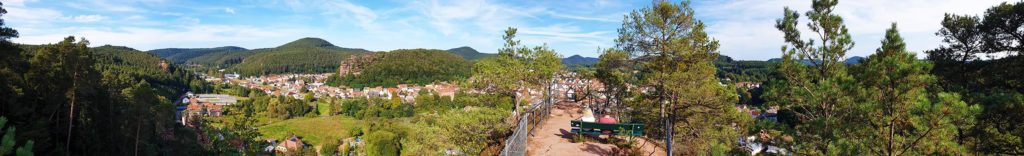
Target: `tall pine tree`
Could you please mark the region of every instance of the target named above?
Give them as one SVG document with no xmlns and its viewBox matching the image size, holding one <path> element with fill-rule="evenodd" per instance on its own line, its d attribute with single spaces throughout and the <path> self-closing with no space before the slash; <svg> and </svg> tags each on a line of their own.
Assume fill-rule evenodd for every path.
<svg viewBox="0 0 1024 156">
<path fill-rule="evenodd" d="M 737 99 L 735 92 L 731 89 L 722 85 L 715 75 L 716 70 L 712 63 L 718 56 L 718 41 L 712 38 L 704 31 L 705 25 L 694 17 L 695 13 L 688 2 L 673 3 L 664 1 L 654 1 L 651 7 L 635 11 L 625 17 L 616 42 L 617 48 L 626 52 L 635 57 L 640 79 L 636 85 L 641 93 L 636 102 L 628 102 L 633 111 L 630 115 L 635 119 L 650 125 L 649 131 L 656 136 L 664 137 L 671 150 L 675 150 L 684 155 L 695 155 L 711 153 L 713 148 L 732 147 L 738 135 L 738 129 L 746 123 L 740 113 L 733 107 Z"/>
<path fill-rule="evenodd" d="M 876 53 L 868 57 L 860 66 L 855 74 L 862 89 L 861 95 L 858 99 L 859 118 L 867 122 L 847 122 L 857 125 L 857 133 L 847 136 L 856 138 L 858 148 L 850 152 L 875 155 L 926 155 L 948 153 L 961 153 L 965 150 L 957 141 L 958 128 L 970 126 L 971 116 L 981 110 L 976 106 L 971 107 L 960 100 L 958 94 L 942 93 L 936 93 L 927 88 L 936 82 L 936 77 L 930 74 L 931 64 L 925 61 L 917 60 L 916 55 L 907 51 L 906 46 L 894 23 L 886 32 L 886 35 Z"/>
<path fill-rule="evenodd" d="M 843 62 L 846 53 L 855 45 L 841 17 L 833 12 L 838 0 L 813 0 L 812 5 L 812 10 L 805 13 L 810 22 L 806 25 L 816 39 L 804 40 L 798 28 L 799 13 L 786 7 L 784 11 L 784 17 L 776 21 L 776 27 L 784 33 L 784 39 L 787 45 L 782 48 L 783 60 L 777 68 L 780 79 L 770 81 L 764 97 L 769 100 L 769 105 L 779 106 L 787 112 L 794 114 L 797 145 L 792 149 L 799 149 L 795 153 L 817 155 L 837 154 L 834 149 L 839 145 L 849 141 L 844 139 L 842 135 L 843 131 L 850 128 L 848 124 L 843 121 L 853 116 L 853 99 L 845 95 L 855 89 L 854 79 L 849 75 Z M 800 64 L 801 60 L 808 60 L 813 63 L 809 65 Z"/>
</svg>

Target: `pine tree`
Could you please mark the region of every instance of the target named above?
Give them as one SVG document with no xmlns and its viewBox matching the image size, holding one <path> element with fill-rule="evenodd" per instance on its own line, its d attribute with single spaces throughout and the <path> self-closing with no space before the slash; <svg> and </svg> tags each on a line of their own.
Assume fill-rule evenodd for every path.
<svg viewBox="0 0 1024 156">
<path fill-rule="evenodd" d="M 853 98 L 845 95 L 855 90 L 855 81 L 848 73 L 843 62 L 846 53 L 855 45 L 841 17 L 833 12 L 838 0 L 814 0 L 812 4 L 812 10 L 805 13 L 810 21 L 806 26 L 813 32 L 816 39 L 804 40 L 798 28 L 799 13 L 786 7 L 784 11 L 784 17 L 776 21 L 776 28 L 784 33 L 784 40 L 788 44 L 782 47 L 783 61 L 777 67 L 779 79 L 771 81 L 764 96 L 770 101 L 768 105 L 780 106 L 795 115 L 795 125 L 797 145 L 790 149 L 798 149 L 799 154 L 820 155 L 841 154 L 833 150 L 839 146 L 845 146 L 850 141 L 843 139 L 842 132 L 851 126 L 843 121 L 853 116 Z M 800 64 L 801 60 L 809 60 L 813 64 L 809 65 Z"/>
<path fill-rule="evenodd" d="M 555 73 L 563 68 L 557 53 L 546 46 L 539 46 L 531 48 L 521 45 L 520 41 L 515 39 L 517 29 L 509 27 L 505 32 L 503 38 L 505 42 L 504 46 L 498 50 L 498 56 L 483 59 L 474 64 L 473 73 L 474 79 L 472 85 L 486 91 L 503 94 L 512 97 L 515 101 L 515 108 L 512 113 L 518 113 L 519 104 L 522 99 L 517 95 L 517 91 L 531 87 L 546 86 L 553 77 Z"/>
<path fill-rule="evenodd" d="M 931 64 L 927 62 L 917 60 L 915 55 L 906 51 L 906 46 L 894 23 L 887 31 L 881 47 L 877 49 L 875 53 L 862 62 L 860 72 L 855 74 L 863 90 L 858 103 L 861 110 L 860 118 L 868 121 L 856 130 L 866 130 L 862 134 L 852 135 L 865 150 L 855 149 L 866 154 L 881 155 L 925 155 L 947 153 L 962 153 L 964 149 L 956 140 L 959 127 L 964 126 L 969 127 L 969 121 L 973 115 L 981 109 L 976 106 L 970 107 L 960 100 L 958 95 L 946 93 L 936 94 L 926 88 L 935 83 L 936 77 L 930 74 Z"/>
<path fill-rule="evenodd" d="M 634 118 L 650 125 L 651 132 L 665 138 L 670 150 L 681 150 L 682 155 L 697 155 L 711 152 L 712 146 L 724 146 L 731 147 L 738 135 L 738 131 L 746 122 L 733 106 L 737 98 L 733 89 L 723 86 L 715 76 L 716 70 L 712 63 L 718 56 L 718 42 L 704 32 L 705 24 L 694 18 L 695 14 L 688 1 L 677 4 L 663 1 L 654 1 L 651 7 L 635 11 L 626 16 L 620 29 L 616 47 L 636 57 L 639 79 L 636 85 L 641 93 L 637 101 L 628 103 L 635 112 L 630 113 Z M 672 146 L 673 143 L 681 143 L 682 146 Z M 664 126 L 665 130 L 661 132 L 659 126 Z"/>
</svg>

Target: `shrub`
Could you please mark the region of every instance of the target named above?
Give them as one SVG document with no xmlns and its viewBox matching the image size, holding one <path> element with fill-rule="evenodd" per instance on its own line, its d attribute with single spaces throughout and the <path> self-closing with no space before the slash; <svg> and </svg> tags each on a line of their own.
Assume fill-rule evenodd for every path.
<svg viewBox="0 0 1024 156">
<path fill-rule="evenodd" d="M 396 156 L 400 154 L 401 147 L 399 142 L 400 138 L 395 134 L 391 132 L 387 131 L 375 131 L 368 134 L 366 138 L 367 143 L 366 146 L 366 151 L 369 156 Z"/>
<path fill-rule="evenodd" d="M 339 145 L 337 141 L 326 141 L 328 142 L 321 146 L 320 150 L 320 154 L 323 155 L 333 155 L 337 154 Z"/>
</svg>

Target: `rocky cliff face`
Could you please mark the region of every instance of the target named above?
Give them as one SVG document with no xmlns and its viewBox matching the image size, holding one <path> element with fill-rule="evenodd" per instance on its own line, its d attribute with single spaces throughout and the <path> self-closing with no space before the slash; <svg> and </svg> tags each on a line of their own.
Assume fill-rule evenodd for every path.
<svg viewBox="0 0 1024 156">
<path fill-rule="evenodd" d="M 355 55 L 344 60 L 339 67 L 338 73 L 342 75 L 347 75 L 349 74 L 358 75 L 361 73 L 363 66 L 380 58 L 380 56 L 376 54 L 372 53 L 363 54 Z"/>
</svg>

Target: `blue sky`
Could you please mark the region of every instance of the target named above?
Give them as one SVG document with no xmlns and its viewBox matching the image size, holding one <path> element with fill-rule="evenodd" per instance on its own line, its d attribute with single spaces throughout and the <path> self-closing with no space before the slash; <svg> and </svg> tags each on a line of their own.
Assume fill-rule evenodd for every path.
<svg viewBox="0 0 1024 156">
<path fill-rule="evenodd" d="M 141 50 L 164 48 L 196 48 L 226 46 L 239 46 L 252 49 L 274 47 L 302 37 L 317 37 L 325 39 L 339 46 L 380 51 L 408 48 L 448 49 L 468 45 L 482 52 L 493 52 L 502 45 L 501 32 L 508 27 L 519 27 L 519 39 L 529 46 L 546 44 L 564 56 L 579 55 L 596 57 L 598 47 L 612 47 L 624 14 L 649 5 L 650 1 L 561 1 L 539 0 L 505 1 L 477 0 L 453 1 L 429 0 L 373 0 L 357 1 L 335 0 L 227 0 L 220 1 L 134 0 L 1 0 L 9 13 L 3 16 L 7 25 L 20 31 L 21 35 L 15 42 L 33 44 L 52 43 L 70 35 L 87 38 L 94 47 L 107 44 L 128 46 Z M 921 51 L 939 46 L 941 40 L 935 34 L 944 13 L 980 14 L 987 8 L 999 3 L 999 0 L 903 0 L 899 1 L 875 0 L 840 1 L 837 12 L 844 16 L 857 43 L 850 56 L 865 56 L 873 53 L 889 23 L 897 21 L 911 51 Z M 780 56 L 779 48 L 782 44 L 781 34 L 773 26 L 775 19 L 781 17 L 784 5 L 804 12 L 810 7 L 810 0 L 748 0 L 726 1 L 695 1 L 694 6 L 699 18 L 708 24 L 708 32 L 721 42 L 720 53 L 742 60 L 764 60 Z"/>
</svg>

